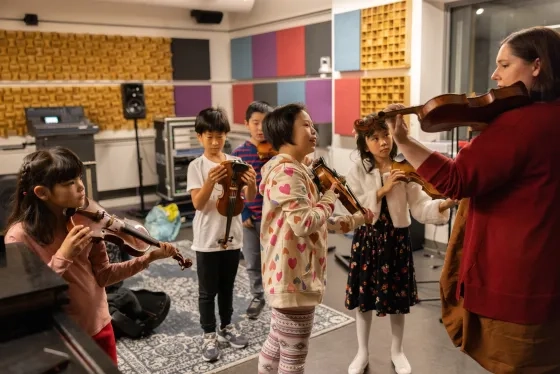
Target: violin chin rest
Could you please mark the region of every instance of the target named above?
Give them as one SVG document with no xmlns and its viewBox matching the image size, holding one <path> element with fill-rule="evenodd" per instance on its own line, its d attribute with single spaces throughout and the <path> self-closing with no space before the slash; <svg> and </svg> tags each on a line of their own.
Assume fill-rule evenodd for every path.
<svg viewBox="0 0 560 374">
<path fill-rule="evenodd" d="M 76 212 L 76 208 L 67 208 L 63 210 L 63 212 L 64 216 L 69 218 L 70 217 L 74 216 Z"/>
</svg>

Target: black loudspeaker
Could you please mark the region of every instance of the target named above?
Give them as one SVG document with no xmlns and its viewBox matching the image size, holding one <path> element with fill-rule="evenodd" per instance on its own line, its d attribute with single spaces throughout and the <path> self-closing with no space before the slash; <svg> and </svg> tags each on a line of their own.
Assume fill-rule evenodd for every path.
<svg viewBox="0 0 560 374">
<path fill-rule="evenodd" d="M 28 26 L 36 26 L 39 24 L 39 20 L 37 15 L 35 14 L 25 14 L 24 18 L 23 19 L 24 23 Z"/>
<path fill-rule="evenodd" d="M 122 83 L 121 86 L 121 92 L 123 107 L 123 113 L 125 119 L 146 119 L 146 110 L 144 92 L 144 88 L 142 83 Z"/>
<path fill-rule="evenodd" d="M 223 18 L 223 13 L 221 12 L 214 11 L 192 10 L 191 13 L 191 17 L 194 17 L 199 24 L 220 24 Z"/>
</svg>

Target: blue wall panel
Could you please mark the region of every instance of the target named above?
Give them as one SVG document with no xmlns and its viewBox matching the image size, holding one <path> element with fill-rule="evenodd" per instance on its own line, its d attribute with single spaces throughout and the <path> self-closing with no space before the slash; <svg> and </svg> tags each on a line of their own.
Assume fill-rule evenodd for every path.
<svg viewBox="0 0 560 374">
<path fill-rule="evenodd" d="M 284 82 L 278 82 L 277 91 L 278 89 L 277 101 L 278 99 L 278 105 L 283 105 L 296 102 L 305 103 L 305 81 L 286 81 Z"/>
<path fill-rule="evenodd" d="M 337 71 L 360 71 L 360 41 L 361 37 L 360 33 L 361 23 L 361 10 L 348 12 L 339 14 L 335 14 L 334 21 L 334 34 L 335 39 L 334 44 L 334 69 Z"/>
<path fill-rule="evenodd" d="M 232 75 L 232 79 L 236 80 L 247 79 L 252 79 L 253 77 L 252 70 L 253 72 L 252 59 L 252 38 L 250 35 L 249 37 L 237 38 L 231 40 L 231 57 Z"/>
</svg>

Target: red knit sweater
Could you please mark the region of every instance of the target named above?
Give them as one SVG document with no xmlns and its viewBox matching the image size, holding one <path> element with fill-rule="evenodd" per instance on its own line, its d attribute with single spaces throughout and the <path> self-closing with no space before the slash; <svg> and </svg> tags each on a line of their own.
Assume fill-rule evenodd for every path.
<svg viewBox="0 0 560 374">
<path fill-rule="evenodd" d="M 560 318 L 560 101 L 549 103 L 538 103 L 504 113 L 468 145 L 460 151 L 454 161 L 435 152 L 417 169 L 419 174 L 433 184 L 441 193 L 452 198 L 471 197 L 466 228 L 457 296 L 463 286 L 464 307 L 471 312 L 494 319 L 521 324 L 537 324 Z"/>
</svg>

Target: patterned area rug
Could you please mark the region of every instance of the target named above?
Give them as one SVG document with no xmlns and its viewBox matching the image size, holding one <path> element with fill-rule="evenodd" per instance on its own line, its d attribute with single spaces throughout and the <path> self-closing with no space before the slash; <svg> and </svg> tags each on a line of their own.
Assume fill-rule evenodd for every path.
<svg viewBox="0 0 560 374">
<path fill-rule="evenodd" d="M 249 346 L 240 350 L 226 346 L 222 347 L 220 359 L 214 363 L 207 363 L 201 358 L 200 351 L 202 340 L 202 331 L 199 324 L 198 295 L 195 255 L 190 249 L 189 240 L 176 243 L 182 254 L 192 259 L 194 264 L 192 268 L 181 271 L 176 261 L 169 259 L 152 263 L 148 269 L 125 281 L 124 286 L 133 289 L 144 289 L 167 292 L 171 299 L 171 307 L 168 316 L 152 335 L 139 340 L 121 338 L 118 342 L 119 370 L 125 374 L 168 374 L 215 373 L 240 364 L 258 356 L 261 347 L 269 332 L 270 310 L 266 306 L 257 320 L 249 320 L 244 313 L 251 299 L 247 274 L 243 266 L 239 266 L 234 293 L 234 311 L 233 322 L 237 323 L 249 338 Z M 320 304 L 316 311 L 312 338 L 354 322 L 353 318 Z M 216 314 L 219 321 L 216 305 Z"/>
</svg>

